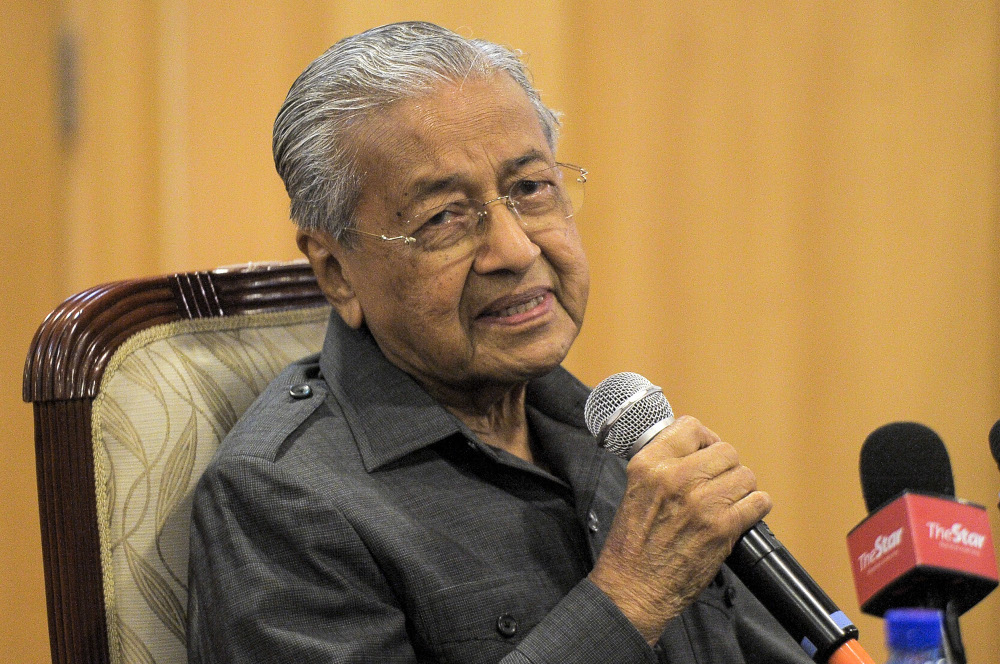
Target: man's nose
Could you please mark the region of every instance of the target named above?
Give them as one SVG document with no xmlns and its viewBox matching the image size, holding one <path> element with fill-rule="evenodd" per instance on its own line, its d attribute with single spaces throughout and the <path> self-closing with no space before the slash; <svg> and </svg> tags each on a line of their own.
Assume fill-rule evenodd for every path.
<svg viewBox="0 0 1000 664">
<path fill-rule="evenodd" d="M 485 273 L 500 270 L 508 270 L 514 272 L 521 272 L 527 269 L 541 253 L 540 247 L 531 240 L 522 224 L 520 215 L 508 196 L 501 196 L 484 203 L 482 214 L 487 215 L 482 242 L 477 252 L 474 267 L 479 272 Z M 503 202 L 502 206 L 493 204 Z"/>
</svg>

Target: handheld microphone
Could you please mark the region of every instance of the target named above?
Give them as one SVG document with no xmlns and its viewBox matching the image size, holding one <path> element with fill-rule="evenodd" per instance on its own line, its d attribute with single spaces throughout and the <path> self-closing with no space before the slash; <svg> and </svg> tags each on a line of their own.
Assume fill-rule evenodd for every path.
<svg viewBox="0 0 1000 664">
<path fill-rule="evenodd" d="M 863 493 L 870 515 L 848 534 L 848 544 L 856 590 L 862 611 L 880 617 L 890 608 L 917 607 L 935 608 L 944 611 L 947 643 L 956 661 L 965 662 L 957 618 L 997 587 L 997 568 L 987 513 L 983 507 L 956 499 L 950 461 L 943 442 L 931 429 L 917 423 L 901 422 L 882 426 L 867 437 L 862 447 L 860 458 L 860 470 Z"/>
<path fill-rule="evenodd" d="M 858 630 L 774 536 L 764 522 L 759 522 L 737 541 L 726 563 L 742 582 L 814 660 L 831 664 L 872 664 L 872 660 L 857 642 Z M 672 410 L 660 389 L 638 374 L 624 372 L 609 377 L 596 386 L 585 404 L 585 417 L 588 428 L 602 447 L 628 460 L 658 433 L 674 421 Z"/>
</svg>

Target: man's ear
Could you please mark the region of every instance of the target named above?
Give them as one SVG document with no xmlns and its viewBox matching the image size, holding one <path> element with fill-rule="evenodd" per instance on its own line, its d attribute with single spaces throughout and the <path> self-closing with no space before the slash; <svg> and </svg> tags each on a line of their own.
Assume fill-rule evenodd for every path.
<svg viewBox="0 0 1000 664">
<path fill-rule="evenodd" d="M 348 326 L 356 329 L 360 328 L 364 320 L 363 313 L 356 294 L 345 273 L 341 260 L 347 249 L 330 234 L 321 230 L 303 230 L 299 229 L 296 238 L 298 247 L 308 259 L 316 276 L 320 289 Z"/>
</svg>

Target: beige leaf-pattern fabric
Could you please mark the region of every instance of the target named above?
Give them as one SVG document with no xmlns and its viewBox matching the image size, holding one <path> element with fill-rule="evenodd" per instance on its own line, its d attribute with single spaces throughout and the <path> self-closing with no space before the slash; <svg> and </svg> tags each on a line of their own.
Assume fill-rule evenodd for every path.
<svg viewBox="0 0 1000 664">
<path fill-rule="evenodd" d="M 158 531 L 162 530 L 166 520 L 183 497 L 185 491 L 191 483 L 197 445 L 197 415 L 193 411 L 189 420 L 170 454 L 164 467 L 164 471 L 157 499 L 156 520 L 155 524 Z"/>
<path fill-rule="evenodd" d="M 273 377 L 290 362 L 321 349 L 330 309 L 317 308 L 290 312 L 187 321 L 151 328 L 127 340 L 113 356 L 92 409 L 95 473 L 105 593 L 112 664 L 179 664 L 186 661 L 185 627 L 187 596 L 188 535 L 192 491 L 201 473 L 229 429 Z"/>
<path fill-rule="evenodd" d="M 156 660 L 142 642 L 138 635 L 129 629 L 127 625 L 120 621 L 115 621 L 121 633 L 121 654 L 119 661 L 126 662 L 129 664 L 156 664 Z"/>
</svg>

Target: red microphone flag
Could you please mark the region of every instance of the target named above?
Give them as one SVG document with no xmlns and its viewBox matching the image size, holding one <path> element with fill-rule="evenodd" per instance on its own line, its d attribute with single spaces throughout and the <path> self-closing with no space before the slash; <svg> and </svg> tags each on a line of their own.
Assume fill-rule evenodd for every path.
<svg viewBox="0 0 1000 664">
<path fill-rule="evenodd" d="M 998 572 L 987 512 L 984 507 L 952 498 L 907 492 L 871 514 L 848 534 L 847 541 L 859 604 L 865 613 L 881 617 L 888 608 L 907 606 L 927 606 L 942 597 L 957 598 L 957 608 L 960 614 L 977 603 L 998 585 Z"/>
</svg>

